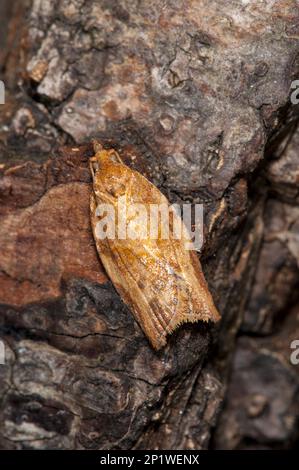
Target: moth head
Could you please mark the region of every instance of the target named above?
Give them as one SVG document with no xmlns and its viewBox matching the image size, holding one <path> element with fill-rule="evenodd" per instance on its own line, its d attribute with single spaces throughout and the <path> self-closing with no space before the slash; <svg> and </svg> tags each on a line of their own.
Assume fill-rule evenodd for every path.
<svg viewBox="0 0 299 470">
<path fill-rule="evenodd" d="M 123 163 L 118 153 L 113 149 L 108 150 L 102 149 L 96 152 L 94 156 L 90 158 L 89 165 L 90 163 L 90 169 L 93 179 L 94 180 L 97 173 L 98 172 L 102 170 L 107 164 L 110 165 Z"/>
<path fill-rule="evenodd" d="M 94 145 L 95 155 L 90 160 L 90 168 L 94 184 L 94 191 L 96 196 L 100 199 L 115 202 L 120 196 L 124 196 L 126 192 L 126 188 L 129 177 L 127 168 L 123 163 L 118 153 L 113 149 L 105 150 L 98 142 Z"/>
</svg>

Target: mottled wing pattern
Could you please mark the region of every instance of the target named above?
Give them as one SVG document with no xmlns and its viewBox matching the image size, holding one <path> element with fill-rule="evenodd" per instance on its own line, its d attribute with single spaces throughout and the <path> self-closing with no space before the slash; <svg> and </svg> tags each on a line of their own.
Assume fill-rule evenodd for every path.
<svg viewBox="0 0 299 470">
<path fill-rule="evenodd" d="M 208 321 L 217 321 L 219 316 L 203 275 L 196 253 L 185 249 L 184 240 L 174 239 L 171 235 L 171 229 L 169 239 L 152 239 L 148 238 L 140 240 L 124 239 L 97 239 L 95 229 L 97 221 L 96 210 L 97 204 L 107 201 L 106 197 L 110 198 L 111 194 L 107 194 L 106 176 L 110 178 L 107 192 L 111 192 L 111 183 L 114 177 L 119 180 L 124 179 L 126 188 L 125 193 L 127 205 L 134 203 L 153 204 L 169 203 L 163 194 L 142 175 L 119 162 L 105 160 L 99 161 L 99 168 L 94 177 L 94 190 L 91 196 L 91 219 L 97 250 L 108 275 L 119 293 L 125 302 L 132 310 L 136 319 L 149 339 L 154 348 L 159 349 L 166 344 L 167 335 L 173 332 L 178 325 L 185 322 Z"/>
</svg>

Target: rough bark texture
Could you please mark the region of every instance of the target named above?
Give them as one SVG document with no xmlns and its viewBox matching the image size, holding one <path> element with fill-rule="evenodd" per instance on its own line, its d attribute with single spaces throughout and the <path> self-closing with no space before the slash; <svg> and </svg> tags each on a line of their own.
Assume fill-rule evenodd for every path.
<svg viewBox="0 0 299 470">
<path fill-rule="evenodd" d="M 295 0 L 235 1 L 215 0 L 149 0 L 67 0 L 19 1 L 1 2 L 1 14 L 10 19 L 1 33 L 1 72 L 6 85 L 6 105 L 0 108 L 0 215 L 0 280 L 1 336 L 6 348 L 6 364 L 0 365 L 1 395 L 1 448 L 186 448 L 287 448 L 299 443 L 299 367 L 290 365 L 290 341 L 299 339 L 298 286 L 299 241 L 298 110 L 289 100 L 291 81 L 299 76 L 299 5 Z M 88 212 L 90 179 L 87 163 L 92 151 L 89 140 L 94 136 L 114 145 L 128 164 L 142 172 L 173 201 L 203 202 L 205 210 L 205 243 L 200 257 L 207 279 L 222 318 L 221 326 L 185 325 L 172 336 L 163 352 L 155 353 L 102 270 L 92 239 Z"/>
</svg>

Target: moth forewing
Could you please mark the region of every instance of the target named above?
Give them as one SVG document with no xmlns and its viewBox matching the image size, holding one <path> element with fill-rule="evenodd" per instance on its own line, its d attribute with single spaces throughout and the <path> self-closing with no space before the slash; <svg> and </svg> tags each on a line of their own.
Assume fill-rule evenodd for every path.
<svg viewBox="0 0 299 470">
<path fill-rule="evenodd" d="M 180 238 L 172 233 L 173 224 L 179 222 L 177 213 L 173 212 L 168 222 L 168 237 L 165 237 L 163 219 L 156 221 L 158 236 L 154 239 L 148 229 L 145 237 L 118 237 L 117 224 L 121 223 L 122 213 L 115 215 L 115 236 L 99 237 L 97 228 L 98 218 L 97 206 L 109 201 L 116 212 L 119 208 L 118 198 L 123 197 L 124 203 L 121 210 L 130 213 L 132 205 L 142 204 L 149 212 L 152 205 L 165 205 L 170 209 L 170 204 L 162 193 L 142 175 L 125 165 L 115 150 L 106 150 L 100 148 L 90 160 L 90 166 L 93 178 L 93 185 L 90 204 L 92 228 L 98 253 L 107 273 L 121 297 L 130 308 L 134 316 L 155 349 L 159 349 L 166 344 L 167 335 L 172 333 L 177 326 L 185 322 L 208 321 L 218 322 L 220 316 L 214 304 L 206 282 L 196 253 L 186 249 L 185 244 L 190 241 L 190 234 L 181 222 L 182 234 Z M 138 224 L 132 215 L 125 224 L 126 229 Z"/>
</svg>

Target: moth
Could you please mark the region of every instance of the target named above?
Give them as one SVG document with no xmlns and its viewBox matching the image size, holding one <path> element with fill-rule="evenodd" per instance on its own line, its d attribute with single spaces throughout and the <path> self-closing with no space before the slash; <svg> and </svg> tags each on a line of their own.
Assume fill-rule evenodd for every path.
<svg viewBox="0 0 299 470">
<path fill-rule="evenodd" d="M 138 211 L 132 211 L 132 207 L 150 209 L 154 207 L 170 207 L 168 200 L 150 181 L 138 172 L 125 165 L 117 152 L 113 149 L 105 150 L 99 142 L 93 141 L 95 155 L 90 159 L 90 168 L 93 182 L 90 203 L 91 225 L 98 254 L 110 279 L 123 300 L 128 306 L 153 347 L 157 350 L 165 346 L 168 336 L 181 324 L 187 322 L 208 321 L 217 322 L 220 318 L 205 280 L 196 251 L 186 249 L 186 242 L 190 236 L 179 215 L 173 211 L 167 221 L 156 220 L 156 238 L 148 229 L 143 237 L 136 237 L 136 227 L 144 231 L 148 226 L 148 218 L 140 218 Z M 172 230 L 176 222 L 181 222 L 183 236 L 179 238 Z M 169 228 L 167 238 L 163 232 L 165 228 Z"/>
</svg>

